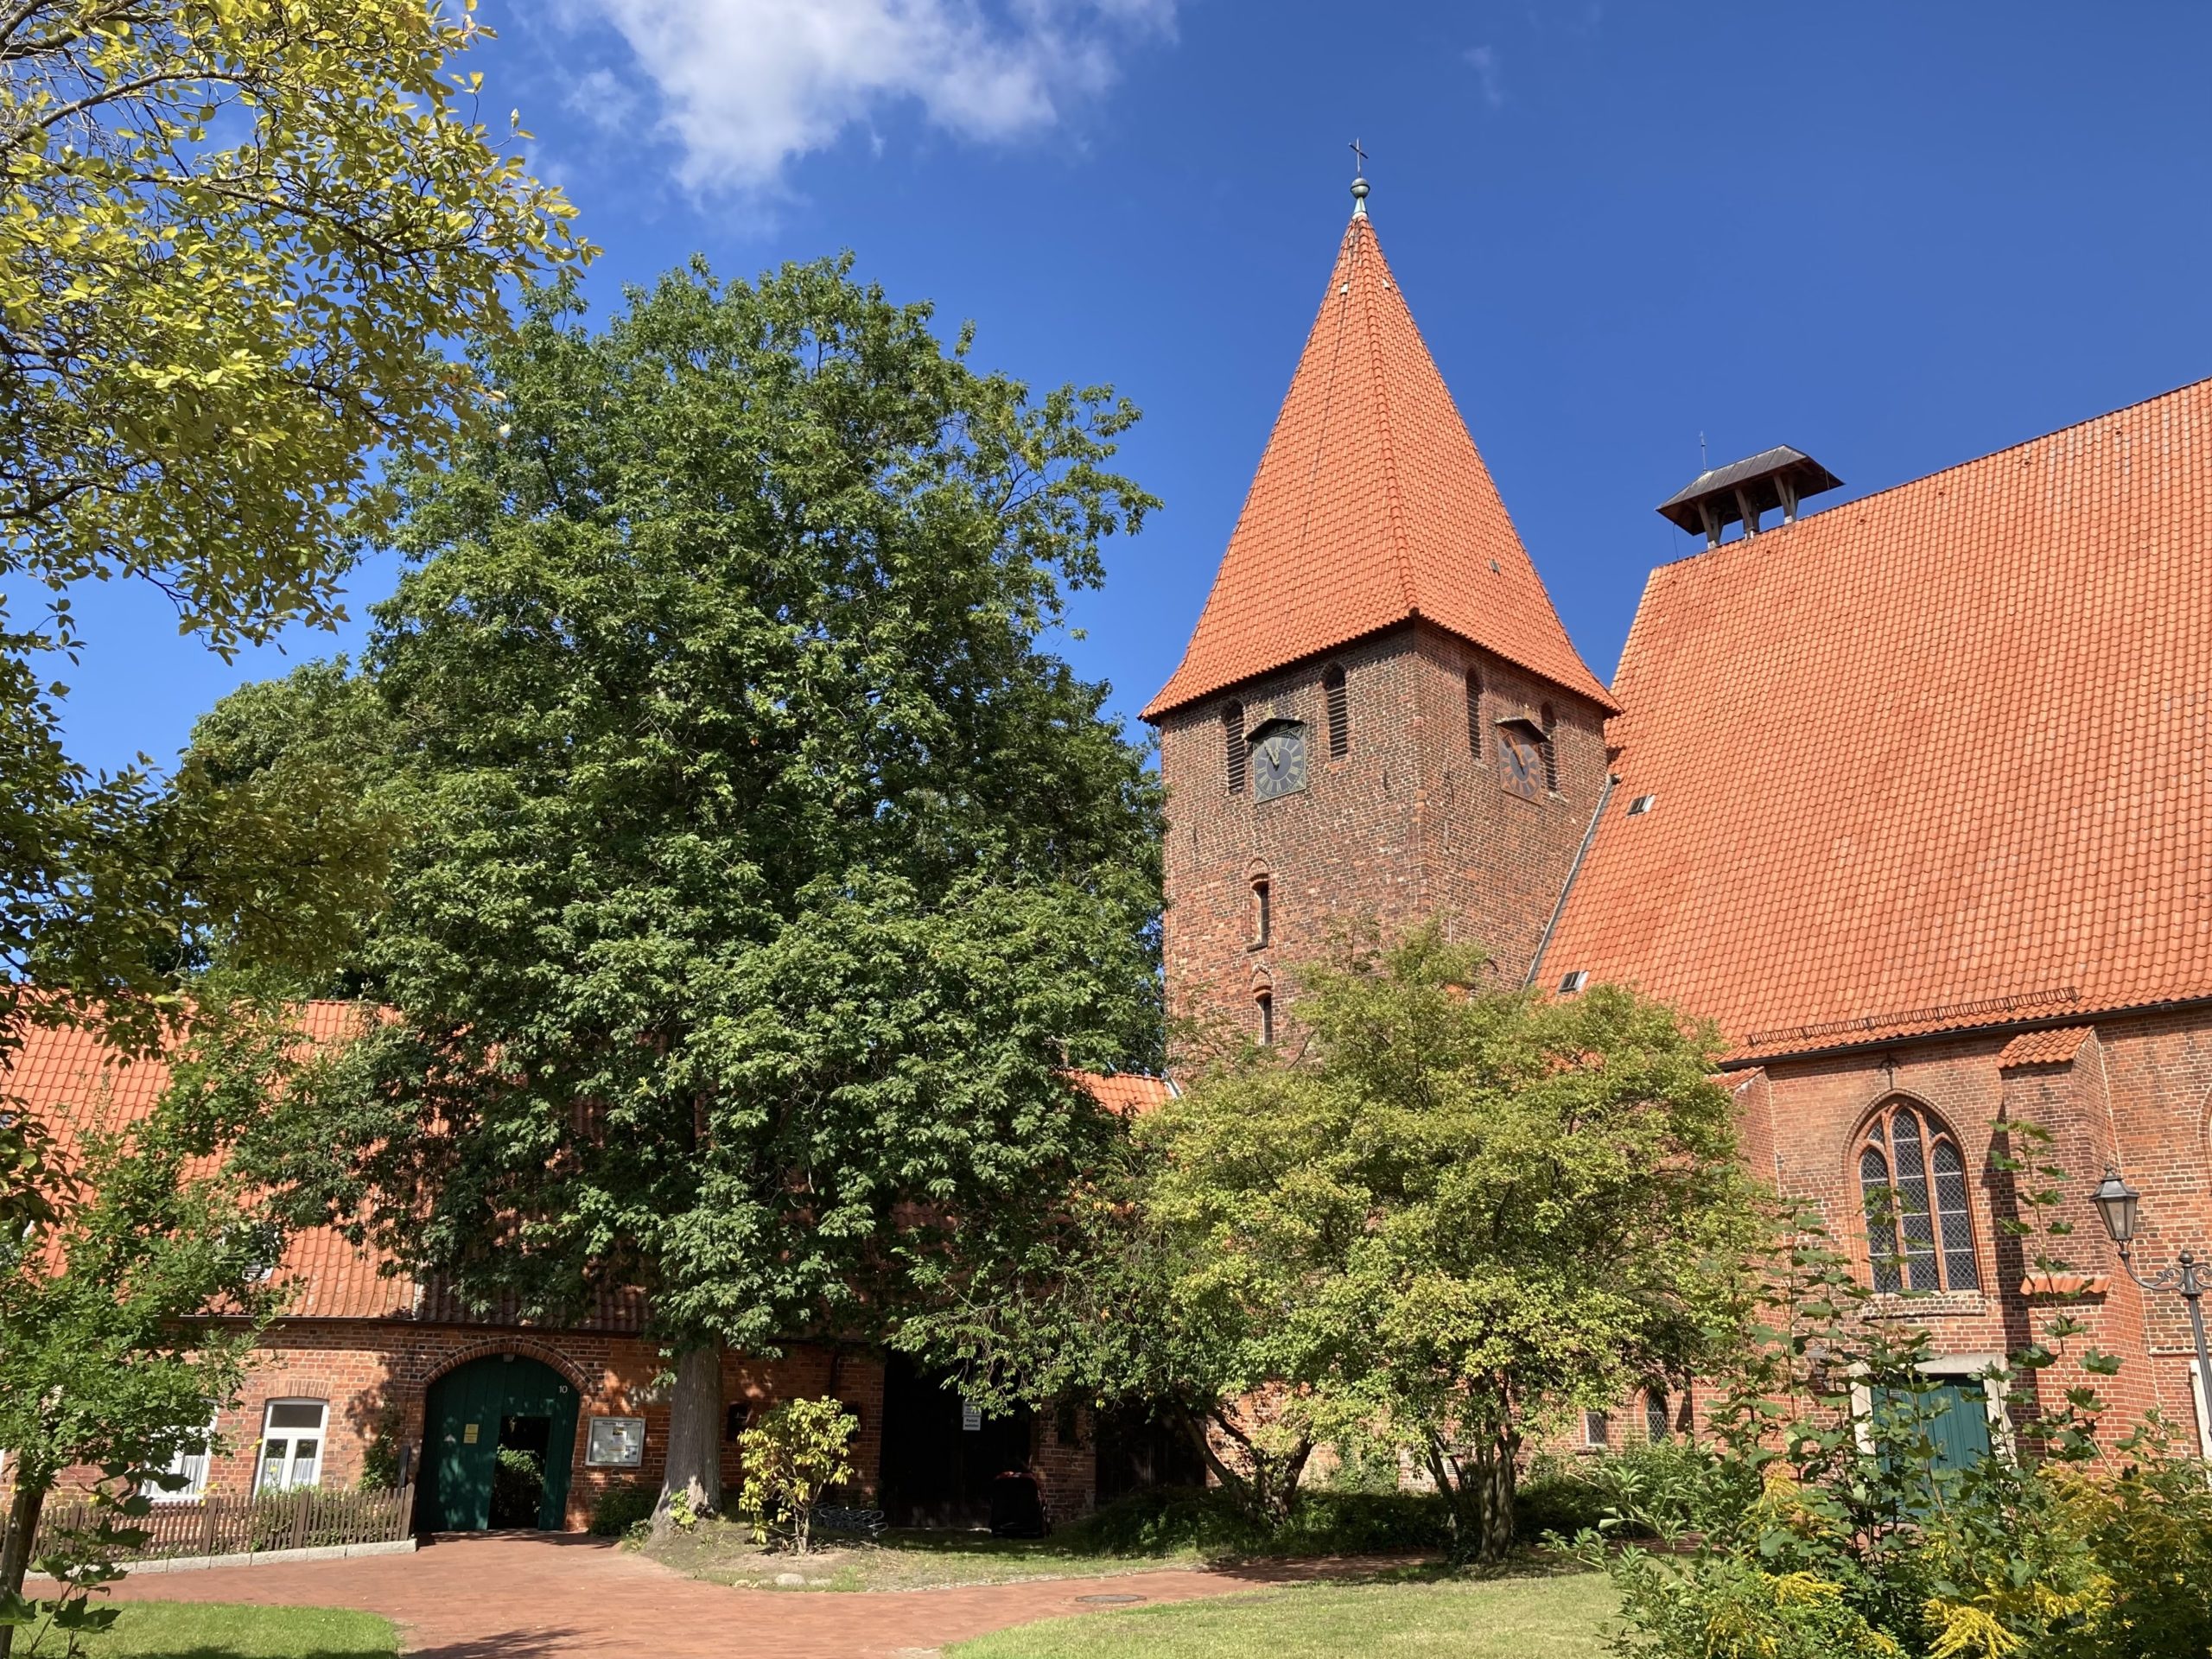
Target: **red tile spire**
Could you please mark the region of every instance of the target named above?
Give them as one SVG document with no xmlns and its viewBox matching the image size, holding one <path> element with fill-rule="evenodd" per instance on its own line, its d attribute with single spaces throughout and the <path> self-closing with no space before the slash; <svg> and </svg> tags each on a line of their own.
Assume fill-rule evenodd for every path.
<svg viewBox="0 0 2212 1659">
<path fill-rule="evenodd" d="M 1362 196 L 1344 236 L 1331 281 L 1193 637 L 1178 671 L 1144 712 L 1150 720 L 1230 685 L 1394 625 L 1421 617 L 1610 710 L 1618 707 L 1571 644 L 1383 257 Z"/>
</svg>

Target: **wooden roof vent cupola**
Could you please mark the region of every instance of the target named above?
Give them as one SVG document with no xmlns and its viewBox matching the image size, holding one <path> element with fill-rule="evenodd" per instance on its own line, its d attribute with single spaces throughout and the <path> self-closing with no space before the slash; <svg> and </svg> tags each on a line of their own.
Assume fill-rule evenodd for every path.
<svg viewBox="0 0 2212 1659">
<path fill-rule="evenodd" d="M 1779 508 L 1784 525 L 1796 521 L 1803 499 L 1840 486 L 1841 481 L 1810 456 L 1789 446 L 1778 446 L 1752 457 L 1703 473 L 1656 510 L 1688 532 L 1704 531 L 1708 547 L 1717 547 L 1726 525 L 1741 521 L 1747 537 L 1758 534 L 1762 513 Z"/>
</svg>

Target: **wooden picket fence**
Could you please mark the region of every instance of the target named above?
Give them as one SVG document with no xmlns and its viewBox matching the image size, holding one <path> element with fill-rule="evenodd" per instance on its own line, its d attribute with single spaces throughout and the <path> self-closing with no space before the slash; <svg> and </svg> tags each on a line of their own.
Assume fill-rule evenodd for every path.
<svg viewBox="0 0 2212 1659">
<path fill-rule="evenodd" d="M 153 1535 L 126 1560 L 242 1554 L 397 1541 L 408 1537 L 415 1490 L 410 1484 L 395 1491 L 325 1491 L 315 1489 L 247 1497 L 211 1497 L 187 1502 L 156 1503 L 149 1516 L 127 1524 Z M 58 1542 L 58 1534 L 86 1529 L 95 1524 L 95 1513 L 86 1503 L 48 1505 L 34 1547 L 34 1560 Z"/>
</svg>

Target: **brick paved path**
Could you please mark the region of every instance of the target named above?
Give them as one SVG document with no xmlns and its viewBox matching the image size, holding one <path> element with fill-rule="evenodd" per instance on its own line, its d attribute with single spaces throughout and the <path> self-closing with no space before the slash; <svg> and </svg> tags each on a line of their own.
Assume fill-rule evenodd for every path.
<svg viewBox="0 0 2212 1659">
<path fill-rule="evenodd" d="M 1294 1563 L 1224 1569 L 1155 1571 L 1101 1578 L 875 1593 L 733 1589 L 683 1578 L 635 1554 L 571 1534 L 541 1537 L 480 1536 L 442 1540 L 415 1554 L 148 1575 L 118 1586 L 118 1599 L 346 1606 L 380 1613 L 401 1624 L 406 1650 L 424 1659 L 582 1659 L 619 1655 L 650 1659 L 910 1659 L 976 1634 L 1061 1614 L 1096 1610 L 1080 1599 L 1101 1594 L 1140 1596 L 1154 1602 L 1203 1599 L 1374 1567 L 1375 1563 Z"/>
</svg>

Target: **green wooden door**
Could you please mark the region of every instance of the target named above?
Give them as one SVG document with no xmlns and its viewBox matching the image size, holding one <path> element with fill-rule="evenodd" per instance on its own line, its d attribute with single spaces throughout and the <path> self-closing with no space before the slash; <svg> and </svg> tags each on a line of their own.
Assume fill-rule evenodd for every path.
<svg viewBox="0 0 2212 1659">
<path fill-rule="evenodd" d="M 1936 1467 L 1945 1469 L 1967 1469 L 1991 1454 L 1992 1448 L 1986 1391 L 1980 1379 L 1942 1382 L 1933 1392 L 1926 1404 L 1937 1413 L 1928 1424 L 1928 1432 L 1934 1448 Z"/>
<path fill-rule="evenodd" d="M 546 1419 L 544 1484 L 537 1524 L 547 1530 L 562 1528 L 573 1459 L 578 1402 L 574 1388 L 541 1362 L 520 1357 L 490 1357 L 458 1368 L 434 1383 L 426 1403 L 426 1445 L 422 1464 L 426 1480 L 422 1503 L 423 1525 L 434 1531 L 484 1530 L 489 1523 L 493 1481 L 502 1424 L 511 1419 Z"/>
</svg>

